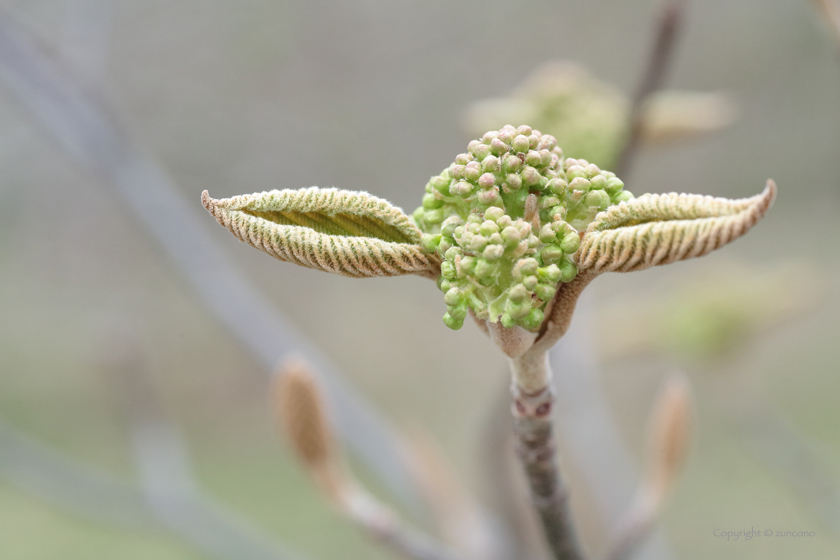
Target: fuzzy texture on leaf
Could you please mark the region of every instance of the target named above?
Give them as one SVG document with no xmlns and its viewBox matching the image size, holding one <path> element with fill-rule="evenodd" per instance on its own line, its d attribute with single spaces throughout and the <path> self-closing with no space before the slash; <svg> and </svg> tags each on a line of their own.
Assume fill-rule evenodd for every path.
<svg viewBox="0 0 840 560">
<path fill-rule="evenodd" d="M 776 185 L 769 180 L 765 189 L 761 194 L 746 199 L 732 200 L 708 196 L 679 194 L 647 195 L 616 205 L 598 215 L 584 234 L 577 258 L 579 269 L 597 273 L 608 272 L 629 272 L 705 255 L 743 235 L 765 215 L 775 199 Z"/>
<path fill-rule="evenodd" d="M 434 278 L 439 271 L 439 260 L 433 255 L 426 254 L 419 245 L 421 233 L 401 210 L 382 199 L 363 192 L 313 187 L 299 190 L 278 190 L 217 200 L 210 197 L 206 190 L 202 195 L 202 203 L 213 216 L 237 238 L 281 260 L 312 268 L 350 277 L 394 276 L 413 273 Z"/>
</svg>

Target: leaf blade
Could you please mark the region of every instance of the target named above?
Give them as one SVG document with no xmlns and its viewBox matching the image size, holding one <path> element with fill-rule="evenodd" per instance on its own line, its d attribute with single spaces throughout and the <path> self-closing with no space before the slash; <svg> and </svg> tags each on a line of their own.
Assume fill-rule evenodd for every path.
<svg viewBox="0 0 840 560">
<path fill-rule="evenodd" d="M 275 191 L 215 200 L 205 191 L 202 195 L 202 204 L 215 218 L 238 239 L 280 260 L 323 271 L 350 277 L 394 276 L 412 273 L 435 278 L 439 269 L 439 258 L 424 252 L 418 243 L 421 233 L 401 210 L 384 200 L 366 193 L 313 187 L 308 189 Z"/>
<path fill-rule="evenodd" d="M 772 205 L 776 195 L 776 184 L 770 179 L 762 193 L 746 199 L 732 200 L 707 196 L 682 194 L 646 195 L 610 208 L 596 217 L 585 233 L 577 256 L 578 266 L 581 271 L 604 272 L 629 272 L 705 255 L 742 236 L 762 218 Z"/>
</svg>

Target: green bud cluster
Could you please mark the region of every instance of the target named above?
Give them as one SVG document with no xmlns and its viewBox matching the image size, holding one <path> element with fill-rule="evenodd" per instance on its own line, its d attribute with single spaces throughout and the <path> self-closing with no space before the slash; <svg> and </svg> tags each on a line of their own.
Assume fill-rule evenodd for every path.
<svg viewBox="0 0 840 560">
<path fill-rule="evenodd" d="M 437 281 L 448 309 L 443 322 L 452 329 L 461 328 L 469 308 L 481 319 L 536 331 L 544 320 L 545 306 L 555 294 L 559 283 L 572 281 L 578 272 L 572 256 L 579 248 L 581 233 L 599 212 L 632 196 L 615 175 L 581 159 L 565 159 L 554 137 L 525 126 L 505 126 L 469 143 L 467 152 L 457 156 L 455 162 L 428 182 L 421 206 L 412 215 L 422 232 L 421 245 L 426 252 L 435 252 L 442 258 L 441 275 Z"/>
</svg>

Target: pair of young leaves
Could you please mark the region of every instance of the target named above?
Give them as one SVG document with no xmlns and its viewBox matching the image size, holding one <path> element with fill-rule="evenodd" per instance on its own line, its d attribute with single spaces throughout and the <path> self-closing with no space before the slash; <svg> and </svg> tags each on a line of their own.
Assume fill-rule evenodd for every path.
<svg viewBox="0 0 840 560">
<path fill-rule="evenodd" d="M 201 195 L 204 207 L 237 238 L 281 260 L 349 277 L 393 276 L 415 274 L 435 278 L 439 275 L 440 261 L 436 254 L 425 252 L 420 245 L 421 232 L 402 210 L 369 193 L 312 187 L 307 189 L 274 191 L 214 200 L 206 191 Z M 774 200 L 777 187 L 769 180 L 763 192 L 753 197 L 737 200 L 686 194 L 646 195 L 611 207 L 599 214 L 582 235 L 581 246 L 575 255 L 579 272 L 628 272 L 704 255 L 742 236 L 764 216 Z"/>
<path fill-rule="evenodd" d="M 237 238 L 281 260 L 349 277 L 393 276 L 415 274 L 435 279 L 440 275 L 440 257 L 424 251 L 420 244 L 421 232 L 403 211 L 384 200 L 367 193 L 313 187 L 308 189 L 273 191 L 218 200 L 203 192 L 202 201 L 206 209 Z M 764 216 L 775 198 L 776 186 L 769 179 L 763 192 L 753 197 L 737 200 L 686 194 L 645 195 L 610 207 L 599 214 L 583 233 L 580 248 L 574 255 L 582 286 L 602 272 L 629 272 L 705 255 L 743 235 Z"/>
</svg>

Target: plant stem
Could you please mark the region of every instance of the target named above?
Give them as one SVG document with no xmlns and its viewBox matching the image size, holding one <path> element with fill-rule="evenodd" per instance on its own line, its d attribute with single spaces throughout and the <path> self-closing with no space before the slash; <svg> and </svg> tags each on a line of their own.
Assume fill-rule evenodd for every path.
<svg viewBox="0 0 840 560">
<path fill-rule="evenodd" d="M 518 454 L 523 465 L 531 491 L 531 500 L 541 519 L 550 548 L 557 560 L 582 560 L 583 557 L 573 525 L 568 502 L 568 495 L 560 476 L 551 416 L 554 399 L 554 391 L 551 381 L 552 375 L 546 352 L 528 353 L 510 360 L 513 379 L 511 389 L 513 400 L 512 410 Z"/>
</svg>

